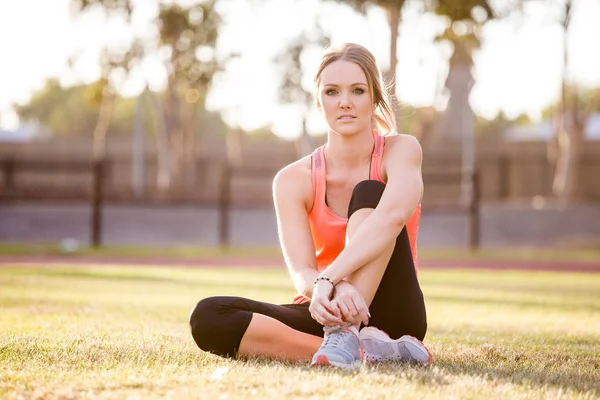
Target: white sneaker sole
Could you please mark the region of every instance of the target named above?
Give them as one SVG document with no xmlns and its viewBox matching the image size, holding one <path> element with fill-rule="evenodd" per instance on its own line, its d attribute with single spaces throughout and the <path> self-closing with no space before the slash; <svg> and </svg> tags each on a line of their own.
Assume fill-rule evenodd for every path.
<svg viewBox="0 0 600 400">
<path fill-rule="evenodd" d="M 325 355 L 320 355 L 313 363 L 312 361 L 311 367 L 325 367 L 332 366 L 344 369 L 349 370 L 359 369 L 363 363 L 362 359 L 349 364 L 345 363 L 341 363 L 333 361 L 329 361 Z"/>
<path fill-rule="evenodd" d="M 416 362 L 422 365 L 428 365 L 431 360 L 431 356 L 429 352 L 422 342 L 412 336 L 407 335 L 395 340 L 391 339 L 386 333 L 378 329 L 370 327 L 366 327 L 361 330 L 359 337 L 363 348 L 365 359 L 370 362 L 395 361 L 411 361 Z M 369 344 L 369 341 L 388 344 L 387 349 L 387 353 L 369 351 L 374 347 Z M 394 349 L 394 344 L 404 344 L 406 349 L 410 354 L 412 360 L 407 360 L 403 358 L 399 348 Z"/>
</svg>

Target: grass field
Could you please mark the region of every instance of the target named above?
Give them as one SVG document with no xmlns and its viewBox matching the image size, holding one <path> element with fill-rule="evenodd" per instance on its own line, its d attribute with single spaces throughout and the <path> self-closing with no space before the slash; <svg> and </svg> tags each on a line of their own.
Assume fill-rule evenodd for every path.
<svg viewBox="0 0 600 400">
<path fill-rule="evenodd" d="M 247 361 L 227 360 L 203 353 L 193 343 L 187 325 L 189 309 L 201 298 L 213 295 L 240 295 L 273 302 L 288 302 L 294 294 L 285 271 L 147 268 L 66 265 L 59 267 L 0 267 L 0 398 L 151 398 L 262 399 L 266 398 L 391 399 L 402 398 L 427 399 L 533 399 L 600 398 L 600 274 L 531 272 L 422 271 L 420 275 L 428 309 L 429 331 L 425 341 L 435 357 L 429 368 L 396 364 L 364 366 L 359 372 L 311 370 L 307 365 L 257 360 Z"/>
<path fill-rule="evenodd" d="M 163 247 L 136 246 L 126 245 L 111 245 L 98 248 L 91 247 L 84 243 L 73 253 L 65 253 L 59 244 L 0 243 L 0 256 L 21 256 L 26 255 L 53 256 L 57 255 L 121 257 L 144 259 L 166 258 L 182 260 L 200 258 L 239 257 L 263 257 L 281 260 L 281 251 L 278 246 L 264 247 L 233 247 L 225 249 L 217 247 L 183 246 Z M 495 260 L 516 261 L 553 261 L 586 262 L 600 263 L 600 244 L 586 248 L 526 248 L 522 247 L 494 249 L 481 249 L 474 251 L 466 249 L 419 249 L 419 260 L 474 260 L 491 261 Z"/>
</svg>

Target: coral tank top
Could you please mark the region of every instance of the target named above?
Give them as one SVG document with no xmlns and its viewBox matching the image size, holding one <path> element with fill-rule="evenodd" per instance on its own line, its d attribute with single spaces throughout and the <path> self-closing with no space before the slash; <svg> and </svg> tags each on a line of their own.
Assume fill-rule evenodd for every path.
<svg viewBox="0 0 600 400">
<path fill-rule="evenodd" d="M 326 187 L 326 168 L 323 145 L 314 151 L 311 158 L 311 169 L 313 193 L 313 206 L 308 215 L 314 245 L 316 252 L 317 267 L 318 271 L 323 271 L 334 261 L 344 248 L 346 230 L 348 219 L 335 214 L 327 205 L 325 201 Z M 370 179 L 386 183 L 382 178 L 381 169 L 385 138 L 374 133 L 374 148 L 371 159 L 370 174 Z M 421 205 L 420 203 L 406 225 L 415 267 L 417 270 L 417 239 L 418 229 L 421 212 Z M 311 300 L 299 293 L 293 300 L 293 304 L 302 304 Z"/>
</svg>

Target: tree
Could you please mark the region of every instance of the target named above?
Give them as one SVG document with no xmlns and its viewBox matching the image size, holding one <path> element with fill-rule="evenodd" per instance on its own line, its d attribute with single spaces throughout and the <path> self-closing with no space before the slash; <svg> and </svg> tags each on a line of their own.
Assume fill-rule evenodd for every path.
<svg viewBox="0 0 600 400">
<path fill-rule="evenodd" d="M 106 156 L 106 138 L 114 108 L 116 92 L 121 81 L 118 76 L 126 76 L 132 68 L 142 57 L 142 48 L 139 41 L 134 40 L 127 46 L 120 46 L 116 48 L 105 47 L 102 52 L 98 61 L 101 67 L 101 75 L 91 90 L 90 98 L 96 100 L 99 107 L 99 113 L 97 122 L 93 131 L 93 156 L 95 161 L 103 161 Z M 102 10 L 106 17 L 120 19 L 130 27 L 133 6 L 131 0 L 72 0 L 74 15 L 80 15 L 91 10 Z"/>
<path fill-rule="evenodd" d="M 495 14 L 490 5 L 488 0 L 436 0 L 431 10 L 437 15 L 444 17 L 447 21 L 447 27 L 444 32 L 435 38 L 435 42 L 449 42 L 453 47 L 453 56 L 459 56 L 462 62 L 466 61 L 467 63 L 472 64 L 472 59 L 473 51 L 479 48 L 481 44 L 479 34 L 481 27 L 487 22 L 495 18 Z"/>
<path fill-rule="evenodd" d="M 447 30 L 438 40 L 446 40 L 467 45 L 467 41 L 475 31 L 471 31 L 470 34 L 465 35 L 461 34 L 451 36 L 452 26 L 455 22 L 461 22 L 468 27 L 472 25 L 482 24 L 489 19 L 493 18 L 494 14 L 488 0 L 421 0 L 424 10 L 432 11 L 439 15 L 446 17 L 449 21 L 449 26 Z M 402 20 L 402 11 L 407 2 L 406 0 L 335 0 L 335 1 L 346 4 L 363 14 L 366 14 L 366 9 L 369 5 L 380 7 L 386 12 L 390 29 L 390 57 L 389 55 L 390 68 L 384 75 L 394 99 L 397 97 L 396 94 L 395 75 L 398 63 L 397 47 L 399 32 L 399 27 Z M 475 12 L 476 17 L 472 14 Z"/>
<path fill-rule="evenodd" d="M 215 52 L 220 17 L 215 7 L 216 0 L 198 0 L 185 7 L 173 2 L 165 3 L 158 1 L 159 13 L 153 24 L 157 33 L 151 38 L 134 37 L 125 47 L 105 49 L 99 62 L 102 67 L 102 74 L 98 81 L 95 95 L 100 105 L 99 119 L 95 131 L 95 154 L 103 154 L 108 124 L 111 118 L 115 94 L 118 90 L 116 76 L 126 76 L 136 63 L 148 56 L 167 54 L 163 61 L 167 74 L 167 86 L 165 96 L 161 99 L 154 93 L 147 93 L 154 110 L 155 126 L 158 154 L 158 189 L 166 190 L 174 184 L 178 186 L 193 183 L 195 167 L 197 126 L 212 79 L 227 59 L 219 59 Z M 77 16 L 92 9 L 101 10 L 107 17 L 123 19 L 129 27 L 131 18 L 140 3 L 132 0 L 72 0 Z"/>
<path fill-rule="evenodd" d="M 451 94 L 438 132 L 437 142 L 446 144 L 449 140 L 462 141 L 463 147 L 463 160 L 467 163 L 463 166 L 468 169 L 474 169 L 474 134 L 475 116 L 469 102 L 469 95 L 474 84 L 472 72 L 473 58 L 473 51 L 480 47 L 479 31 L 482 25 L 495 16 L 487 0 L 471 0 L 467 1 L 451 0 L 436 0 L 431 6 L 432 11 L 446 20 L 446 29 L 439 35 L 433 41 L 449 43 L 452 48 L 452 53 L 449 59 L 449 68 L 445 86 Z"/>
<path fill-rule="evenodd" d="M 57 79 L 48 79 L 41 90 L 35 92 L 26 104 L 15 105 L 15 111 L 22 121 L 34 122 L 38 124 L 48 133 L 56 135 L 87 135 L 94 130 L 98 122 L 99 114 L 98 99 L 93 97 L 97 91 L 96 85 L 76 85 L 68 87 L 62 87 Z M 114 102 L 114 110 L 110 124 L 110 130 L 112 134 L 123 135 L 130 133 L 133 120 L 134 101 L 116 96 Z"/>
<path fill-rule="evenodd" d="M 567 74 L 569 65 L 568 54 L 568 37 L 571 27 L 571 20 L 573 9 L 573 0 L 565 0 L 562 18 L 560 22 L 563 29 L 563 65 L 560 102 L 556 108 L 555 121 L 555 135 L 554 140 L 550 142 L 549 154 L 550 158 L 555 164 L 555 173 L 553 181 L 553 194 L 564 202 L 571 202 L 580 199 L 581 194 L 578 182 L 579 167 L 583 148 L 585 124 L 592 112 L 600 103 L 600 97 L 597 92 L 592 94 L 584 106 L 581 101 L 577 85 L 568 81 Z"/>
<path fill-rule="evenodd" d="M 384 73 L 384 77 L 389 86 L 390 91 L 394 99 L 396 96 L 395 74 L 398 62 L 397 49 L 397 45 L 399 33 L 399 27 L 402 17 L 402 10 L 407 0 L 333 0 L 337 2 L 346 4 L 362 14 L 366 14 L 366 10 L 369 5 L 380 7 L 386 12 L 390 29 L 390 54 L 389 58 L 390 66 L 388 70 Z"/>
<path fill-rule="evenodd" d="M 213 78 L 227 60 L 217 58 L 215 50 L 221 19 L 215 7 L 216 0 L 204 0 L 186 8 L 177 4 L 161 5 L 157 22 L 159 29 L 159 45 L 169 56 L 165 61 L 168 76 L 164 112 L 165 127 L 168 138 L 162 147 L 170 153 L 169 177 L 161 183 L 163 189 L 168 188 L 175 177 L 177 186 L 193 184 L 195 179 L 196 141 L 198 118 L 198 111 L 204 109 L 205 100 Z"/>
<path fill-rule="evenodd" d="M 518 125 L 527 125 L 531 123 L 530 119 L 526 114 L 522 114 L 513 119 L 508 118 L 502 111 L 499 111 L 493 119 L 489 120 L 480 116 L 476 116 L 475 130 L 475 134 L 479 139 L 486 140 L 501 140 L 504 132 L 511 127 Z"/>
<path fill-rule="evenodd" d="M 461 144 L 461 161 L 463 173 L 461 186 L 462 198 L 466 203 L 471 198 L 474 190 L 470 173 L 475 171 L 475 115 L 470 106 L 469 95 L 474 84 L 474 80 L 471 71 L 473 60 L 472 56 L 473 50 L 480 46 L 480 40 L 477 33 L 482 24 L 493 18 L 494 14 L 487 0 L 435 0 L 433 7 L 435 14 L 445 17 L 447 21 L 447 29 L 434 40 L 449 42 L 453 48 L 453 52 L 449 60 L 449 70 L 445 85 L 451 93 L 441 126 L 446 137 L 439 137 L 444 143 L 448 139 L 459 139 Z"/>
<path fill-rule="evenodd" d="M 308 132 L 307 125 L 308 116 L 314 104 L 314 94 L 303 87 L 304 70 L 302 60 L 305 51 L 312 46 L 325 47 L 330 40 L 318 25 L 315 29 L 301 34 L 289 43 L 288 47 L 276 56 L 274 61 L 283 74 L 278 93 L 280 102 L 286 104 L 299 104 L 302 108 L 302 128 L 300 138 L 298 142 L 299 146 L 297 152 L 299 156 L 304 156 L 310 153 L 314 148 L 314 143 Z"/>
<path fill-rule="evenodd" d="M 571 85 L 566 85 L 565 89 L 564 102 L 567 104 L 572 104 L 577 101 L 577 108 L 582 109 L 587 109 L 592 113 L 600 113 L 600 87 L 587 87 L 571 88 Z M 561 101 L 551 104 L 542 110 L 541 115 L 542 119 L 550 119 L 555 118 L 561 106 Z"/>
</svg>

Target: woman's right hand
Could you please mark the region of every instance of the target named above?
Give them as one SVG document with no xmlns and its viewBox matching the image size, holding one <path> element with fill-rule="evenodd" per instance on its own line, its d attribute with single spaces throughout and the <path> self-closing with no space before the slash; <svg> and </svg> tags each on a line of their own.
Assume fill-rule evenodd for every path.
<svg viewBox="0 0 600 400">
<path fill-rule="evenodd" d="M 371 316 L 367 305 L 359 291 L 349 282 L 342 280 L 336 286 L 335 294 L 331 302 L 331 307 L 334 309 L 339 309 L 344 319 L 354 325 L 358 325 L 362 322 L 364 325 L 368 325 L 369 319 Z"/>
<path fill-rule="evenodd" d="M 341 314 L 337 307 L 334 307 L 330 299 L 333 289 L 333 285 L 329 282 L 324 280 L 320 280 L 314 286 L 309 310 L 313 319 L 325 326 L 337 326 L 343 323 Z"/>
</svg>

